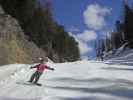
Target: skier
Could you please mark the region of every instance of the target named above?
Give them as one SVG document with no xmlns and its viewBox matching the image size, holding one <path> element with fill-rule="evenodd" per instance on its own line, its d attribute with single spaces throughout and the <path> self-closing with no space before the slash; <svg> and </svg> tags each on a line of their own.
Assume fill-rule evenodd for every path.
<svg viewBox="0 0 133 100">
<path fill-rule="evenodd" d="M 32 75 L 29 81 L 28 82 L 32 83 L 32 82 L 35 84 L 39 85 L 38 81 L 40 77 L 45 70 L 46 69 L 50 70 L 54 70 L 54 68 L 52 68 L 46 65 L 46 64 L 48 61 L 48 59 L 46 59 L 46 62 L 43 58 L 39 58 L 40 62 L 40 63 L 35 66 L 31 67 L 30 68 L 30 69 L 35 68 L 36 68 L 36 72 L 32 74 Z M 33 81 L 34 81 L 35 82 L 33 82 Z"/>
</svg>

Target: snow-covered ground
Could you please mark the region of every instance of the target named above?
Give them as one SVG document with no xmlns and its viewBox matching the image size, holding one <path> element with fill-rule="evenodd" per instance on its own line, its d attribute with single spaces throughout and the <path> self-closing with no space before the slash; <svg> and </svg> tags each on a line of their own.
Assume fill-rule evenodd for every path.
<svg viewBox="0 0 133 100">
<path fill-rule="evenodd" d="M 133 66 L 133 49 L 130 49 L 126 50 L 117 50 L 117 53 L 116 53 L 106 60 L 104 63 L 112 64 L 116 64 L 119 65 L 117 64 L 122 65 L 128 65 Z M 120 47 L 120 49 L 121 49 L 121 48 Z M 121 53 L 118 53 L 119 52 Z"/>
<path fill-rule="evenodd" d="M 112 50 L 108 52 L 104 52 L 104 55 L 103 56 L 105 61 L 104 62 L 104 63 L 109 64 L 125 65 L 133 66 L 133 49 L 128 48 L 127 44 L 128 46 L 128 43 L 126 43 L 124 44 L 119 48 L 114 50 Z"/>
<path fill-rule="evenodd" d="M 32 74 L 35 70 L 30 69 L 28 68 L 32 65 L 17 64 L 2 66 L 0 68 L 0 100 L 133 100 L 133 68 L 132 66 L 122 65 L 114 65 L 104 64 L 103 62 L 93 61 L 76 61 L 78 62 L 68 63 L 63 63 L 59 64 L 52 63 L 48 63 L 48 65 L 55 68 L 55 71 L 51 71 L 47 70 L 41 77 L 39 82 L 43 84 L 40 88 L 39 86 L 25 84 L 29 79 Z"/>
</svg>

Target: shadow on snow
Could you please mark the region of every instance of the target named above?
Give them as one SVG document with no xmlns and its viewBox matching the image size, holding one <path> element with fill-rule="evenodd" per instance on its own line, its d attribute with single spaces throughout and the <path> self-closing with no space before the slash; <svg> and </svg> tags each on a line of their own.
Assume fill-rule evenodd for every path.
<svg viewBox="0 0 133 100">
<path fill-rule="evenodd" d="M 68 82 L 72 83 L 71 82 L 79 83 L 77 82 L 84 83 L 88 82 L 88 87 L 81 87 L 84 85 L 80 86 L 75 86 L 77 85 L 73 86 L 45 86 L 48 87 L 58 89 L 71 91 L 75 91 L 84 92 L 89 94 L 90 93 L 98 93 L 106 95 L 110 95 L 120 97 L 131 98 L 129 99 L 133 98 L 133 88 L 132 89 L 130 88 L 129 90 L 129 87 L 133 87 L 133 83 L 133 82 L 131 82 L 127 80 L 120 79 L 114 80 L 104 79 L 98 78 L 85 80 L 81 80 L 69 78 L 56 78 L 58 79 L 54 79 L 54 81 L 61 81 L 65 83 Z M 85 97 L 77 99 L 71 98 L 64 98 L 64 100 L 101 100 L 99 99 L 89 99 L 90 97 L 87 98 Z M 99 84 L 103 85 L 102 86 L 101 88 L 100 85 L 98 86 L 100 87 L 92 87 L 90 86 L 94 84 Z M 104 85 L 105 83 L 105 87 Z M 112 83 L 114 84 L 111 84 Z M 106 85 L 107 84 L 109 85 Z"/>
</svg>

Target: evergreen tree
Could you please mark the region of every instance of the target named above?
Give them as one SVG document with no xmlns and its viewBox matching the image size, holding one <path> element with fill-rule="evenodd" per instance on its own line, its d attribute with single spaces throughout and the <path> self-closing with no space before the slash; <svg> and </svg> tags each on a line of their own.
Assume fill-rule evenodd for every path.
<svg viewBox="0 0 133 100">
<path fill-rule="evenodd" d="M 42 48 L 43 49 L 47 52 L 47 56 L 51 58 L 51 60 L 54 56 L 54 53 L 58 54 L 60 61 L 72 61 L 76 60 L 80 58 L 79 52 L 78 45 L 74 38 L 70 36 L 69 35 L 68 33 L 64 31 L 64 27 L 61 26 L 56 23 L 53 18 L 51 9 L 51 5 L 49 1 L 48 0 L 44 0 L 44 4 L 43 5 L 35 0 L 0 0 L 0 2 L 7 13 L 10 14 L 16 18 L 19 22 L 26 35 L 28 36 L 29 41 L 32 41 L 36 43 L 38 47 Z M 71 53 L 70 51 L 71 49 Z"/>
<path fill-rule="evenodd" d="M 124 17 L 125 15 L 124 22 L 124 27 L 125 39 L 128 43 L 129 42 L 130 47 L 133 48 L 133 33 L 132 35 L 133 31 L 133 10 L 129 8 L 129 7 L 126 3 L 125 5 L 125 13 Z"/>
</svg>

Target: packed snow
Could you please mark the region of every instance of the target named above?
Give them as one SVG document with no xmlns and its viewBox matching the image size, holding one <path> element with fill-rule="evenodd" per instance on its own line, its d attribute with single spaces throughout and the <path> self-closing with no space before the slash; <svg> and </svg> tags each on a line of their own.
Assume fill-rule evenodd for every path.
<svg viewBox="0 0 133 100">
<path fill-rule="evenodd" d="M 16 64 L 1 66 L 0 69 L 0 100 L 133 100 L 133 67 L 131 66 L 126 65 L 108 64 L 98 61 L 87 61 L 83 60 L 85 61 L 80 61 L 68 63 L 48 63 L 48 65 L 56 69 L 53 71 L 48 70 L 44 72 L 39 81 L 39 83 L 42 83 L 42 86 L 38 86 L 29 84 L 26 84 L 32 74 L 35 70 L 36 69 L 30 69 L 31 65 L 20 64 Z"/>
</svg>

